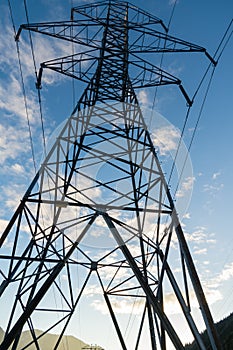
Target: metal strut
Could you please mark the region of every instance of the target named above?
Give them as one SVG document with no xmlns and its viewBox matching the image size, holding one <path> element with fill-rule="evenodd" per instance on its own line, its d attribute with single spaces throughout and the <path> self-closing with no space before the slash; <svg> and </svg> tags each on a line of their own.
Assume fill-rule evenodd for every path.
<svg viewBox="0 0 233 350">
<path fill-rule="evenodd" d="M 114 327 L 113 341 L 123 350 L 144 348 L 165 350 L 169 339 L 176 349 L 184 349 L 182 335 L 172 321 L 166 301 L 171 296 L 179 307 L 179 315 L 184 325 L 192 334 L 200 349 L 206 350 L 193 315 L 192 295 L 196 297 L 209 338 L 211 349 L 220 350 L 221 346 L 176 210 L 135 92 L 137 88 L 174 84 L 178 85 L 188 104 L 193 104 L 179 79 L 157 67 L 145 57 L 154 53 L 199 52 L 205 54 L 214 65 L 215 62 L 203 47 L 168 35 L 162 20 L 124 1 L 104 1 L 73 8 L 71 21 L 29 24 L 21 26 L 15 38 L 18 41 L 23 29 L 79 44 L 80 51 L 75 54 L 41 63 L 36 88 L 41 88 L 42 70 L 47 68 L 77 79 L 87 84 L 72 114 L 63 126 L 19 206 L 1 237 L 0 302 L 5 311 L 5 299 L 9 304 L 5 314 L 6 331 L 0 350 L 21 347 L 24 331 L 29 329 L 29 339 L 24 348 L 36 344 L 37 349 L 41 350 L 45 335 L 51 332 L 60 334 L 52 350 L 57 349 L 84 299 L 89 313 L 95 304 L 88 306 L 89 298 L 85 299 L 92 277 L 96 276 L 102 292 L 95 286 L 95 295 L 103 299 Z M 119 316 L 117 306 L 132 305 L 132 311 L 137 304 L 139 317 L 135 318 L 133 338 L 127 340 L 125 325 L 130 322 Z M 40 327 L 44 328 L 42 334 L 35 331 Z M 100 328 L 97 320 L 95 327 Z"/>
</svg>

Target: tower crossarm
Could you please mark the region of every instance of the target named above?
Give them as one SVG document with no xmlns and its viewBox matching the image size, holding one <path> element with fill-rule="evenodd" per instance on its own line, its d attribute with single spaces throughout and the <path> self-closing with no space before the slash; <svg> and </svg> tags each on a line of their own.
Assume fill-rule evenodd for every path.
<svg viewBox="0 0 233 350">
<path fill-rule="evenodd" d="M 15 41 L 19 40 L 22 30 L 27 30 L 33 32 L 39 33 L 48 36 L 72 42 L 78 44 L 94 48 L 99 48 L 101 45 L 101 36 L 103 27 L 103 23 L 96 22 L 92 22 L 88 20 L 84 20 L 82 21 L 72 21 L 50 22 L 44 23 L 22 24 L 20 27 L 15 37 Z"/>
<path fill-rule="evenodd" d="M 73 20 L 77 17 L 84 16 L 90 18 L 91 20 L 96 19 L 100 20 L 106 18 L 103 14 L 107 12 L 107 8 L 112 5 L 122 11 L 125 11 L 126 5 L 127 7 L 128 17 L 129 23 L 135 27 L 138 27 L 144 25 L 148 26 L 151 25 L 159 25 L 165 32 L 169 31 L 161 19 L 143 10 L 128 2 L 122 1 L 112 0 L 111 2 L 107 1 L 101 1 L 86 5 L 76 7 L 72 8 L 71 13 L 71 19 Z M 115 23 L 119 21 L 119 19 L 115 17 Z"/>
<path fill-rule="evenodd" d="M 105 23 L 101 21 L 92 22 L 87 20 L 81 21 L 73 21 L 51 22 L 45 23 L 23 24 L 21 25 L 16 35 L 15 39 L 18 40 L 23 29 L 68 41 L 93 48 L 100 48 L 102 44 L 101 38 L 101 34 L 105 25 Z M 129 45 L 128 48 L 129 54 L 142 53 L 158 53 L 203 52 L 215 66 L 216 62 L 204 47 L 189 42 L 169 35 L 150 28 L 143 28 L 143 26 L 137 27 L 129 23 L 128 27 L 129 31 Z M 114 26 L 120 26 L 116 22 Z M 130 36 L 130 32 L 134 33 Z"/>
<path fill-rule="evenodd" d="M 108 27 L 112 32 L 113 37 L 115 32 L 119 32 L 126 24 L 128 39 L 127 51 L 129 55 L 137 53 L 162 53 L 191 52 L 203 52 L 214 65 L 216 65 L 215 61 L 204 47 L 167 34 L 167 29 L 160 19 L 144 11 L 139 9 L 132 4 L 121 1 L 113 1 L 111 2 L 99 2 L 89 5 L 73 8 L 71 14 L 71 21 L 65 21 L 41 23 L 25 24 L 21 25 L 16 36 L 16 40 L 19 40 L 20 34 L 23 29 L 68 41 L 91 48 L 100 49 L 102 46 L 102 41 L 103 31 Z M 107 23 L 107 11 L 115 12 L 116 16 L 111 16 L 111 21 Z M 125 18 L 120 15 L 124 12 L 127 7 L 127 24 Z M 157 25 L 160 24 L 165 32 L 157 31 Z"/>
<path fill-rule="evenodd" d="M 74 78 L 84 82 L 89 83 L 89 82 L 93 76 L 94 72 L 96 71 L 96 67 L 98 63 L 97 50 L 89 50 L 78 54 L 66 56 L 51 60 L 41 63 L 39 73 L 37 79 L 37 88 L 41 88 L 41 84 L 42 72 L 45 67 L 52 70 Z"/>
<path fill-rule="evenodd" d="M 79 54 L 66 56 L 56 59 L 43 62 L 40 69 L 37 82 L 37 87 L 41 89 L 42 70 L 47 68 L 57 72 L 84 82 L 89 83 L 95 74 L 97 65 L 101 58 L 97 56 L 98 50 L 90 50 Z M 180 86 L 183 94 L 188 104 L 191 105 L 191 101 L 181 84 L 181 80 L 149 62 L 140 58 L 136 55 L 131 55 L 132 58 L 128 61 L 129 74 L 133 88 L 133 89 L 174 84 Z M 109 60 L 109 70 L 111 65 L 112 75 L 114 76 L 114 61 L 110 52 L 109 55 L 105 55 L 105 61 Z M 115 53 L 115 60 L 118 55 Z M 119 63 L 115 63 L 117 68 Z"/>
<path fill-rule="evenodd" d="M 0 239 L 2 262 L 0 272 L 0 294 L 7 325 L 6 331 L 0 345 L 0 350 L 26 348 L 34 344 L 38 350 L 43 350 L 47 332 L 60 333 L 51 350 L 58 349 L 63 340 L 63 336 L 71 330 L 78 313 L 83 306 L 93 309 L 87 290 L 95 280 L 93 297 L 104 301 L 115 329 L 113 344 L 122 349 L 167 349 L 167 339 L 178 350 L 184 349 L 183 338 L 183 328 L 192 334 L 200 349 L 207 350 L 194 319 L 205 323 L 212 350 L 221 350 L 221 346 L 205 296 L 189 250 L 179 218 L 155 148 L 156 142 L 148 129 L 134 88 L 171 84 L 178 84 L 187 101 L 191 103 L 179 79 L 167 73 L 145 59 L 147 53 L 162 52 L 206 51 L 202 47 L 185 42 L 151 29 L 156 25 L 163 25 L 159 19 L 124 1 L 109 0 L 74 8 L 72 12 L 72 21 L 22 25 L 16 37 L 18 41 L 22 28 L 79 44 L 79 53 L 42 63 L 38 78 L 39 89 L 43 68 L 49 68 L 87 83 L 72 114 L 54 135 L 54 142 L 35 177 Z M 116 315 L 118 300 L 127 311 L 138 304 L 140 314 L 133 330 L 132 341 L 125 336 L 131 315 L 121 318 Z M 182 331 L 175 323 L 168 304 L 169 300 L 180 308 Z M 29 327 L 29 339 L 25 345 L 21 342 Z M 44 333 L 37 332 L 41 324 Z M 195 317 L 197 306 L 201 312 Z M 91 326 L 88 318 L 87 328 Z"/>
<path fill-rule="evenodd" d="M 217 65 L 215 61 L 207 51 L 204 47 L 198 45 L 172 36 L 165 33 L 159 32 L 152 28 L 145 28 L 142 27 L 138 28 L 132 28 L 134 33 L 133 37 L 135 38 L 133 42 L 129 45 L 129 52 L 132 53 L 164 53 L 187 52 L 204 52 L 210 61 L 215 65 Z"/>
</svg>

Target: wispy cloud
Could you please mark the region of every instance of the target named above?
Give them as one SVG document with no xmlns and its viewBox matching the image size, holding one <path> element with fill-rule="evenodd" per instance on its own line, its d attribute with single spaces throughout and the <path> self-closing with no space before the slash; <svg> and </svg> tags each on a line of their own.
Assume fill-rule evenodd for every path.
<svg viewBox="0 0 233 350">
<path fill-rule="evenodd" d="M 233 262 L 224 265 L 221 271 L 213 278 L 212 279 L 208 278 L 207 280 L 203 280 L 203 285 L 204 289 L 207 299 L 208 303 L 211 304 L 215 303 L 218 301 L 223 299 L 223 289 L 227 281 L 233 280 Z"/>
<path fill-rule="evenodd" d="M 147 92 L 144 90 L 140 90 L 137 96 L 138 96 L 138 99 L 141 104 L 144 105 L 148 106 L 149 102 L 149 100 Z"/>
<path fill-rule="evenodd" d="M 184 197 L 186 195 L 187 191 L 188 191 L 192 190 L 195 179 L 195 177 L 187 177 L 181 184 L 180 189 L 177 191 L 176 196 L 177 197 Z"/>
<path fill-rule="evenodd" d="M 199 246 L 200 244 L 204 244 L 205 246 L 211 244 L 215 244 L 216 242 L 216 241 L 214 233 L 209 233 L 206 227 L 200 226 L 201 227 L 197 227 L 193 232 L 187 233 L 186 232 L 186 237 L 187 241 L 196 245 L 200 250 Z"/>
<path fill-rule="evenodd" d="M 16 207 L 19 203 L 25 191 L 26 190 L 25 185 L 14 183 L 16 184 L 12 184 L 5 186 L 1 186 L 1 197 L 3 198 L 5 203 L 6 209 L 10 209 L 12 210 L 16 208 Z"/>
<path fill-rule="evenodd" d="M 194 254 L 196 255 L 200 255 L 207 254 L 207 248 L 203 248 L 203 249 L 194 250 Z"/>
<path fill-rule="evenodd" d="M 221 174 L 220 170 L 219 172 L 217 172 L 213 173 L 212 178 L 214 180 L 216 180 L 218 176 L 219 177 Z"/>
<path fill-rule="evenodd" d="M 3 177 L 3 182 L 6 182 L 4 178 L 5 174 L 11 174 L 11 178 L 8 178 L 9 186 L 4 185 L 1 192 L 1 197 L 4 208 L 13 209 L 24 191 L 15 186 L 27 186 L 34 174 L 32 168 L 32 153 L 29 134 L 28 120 L 30 124 L 34 146 L 34 150 L 38 148 L 41 153 L 41 128 L 39 106 L 37 93 L 35 87 L 35 77 L 31 50 L 28 41 L 28 33 L 22 31 L 19 44 L 21 64 L 23 75 L 27 106 L 27 115 L 25 108 L 25 103 L 17 53 L 12 26 L 6 16 L 4 19 L 5 23 L 1 22 L 0 29 L 2 33 L 0 43 L 0 73 L 2 77 L 0 89 L 0 109 L 1 113 L 0 134 L 0 163 L 1 167 L 0 172 Z M 59 41 L 53 41 L 49 38 L 38 36 L 33 38 L 37 68 L 38 70 L 40 62 L 70 53 L 71 53 L 71 44 Z M 62 80 L 62 76 L 51 71 L 47 70 L 43 78 L 44 84 L 53 84 Z M 1 208 L 1 216 L 4 211 Z"/>
<path fill-rule="evenodd" d="M 137 315 L 135 314 L 140 314 L 143 312 L 143 308 L 145 304 L 145 300 L 143 299 L 137 298 L 139 299 L 131 298 L 122 298 L 111 297 L 111 304 L 113 308 L 115 313 L 120 314 L 125 314 L 127 315 L 132 314 Z M 99 311 L 103 314 L 108 314 L 109 310 L 105 302 L 104 304 L 103 301 L 99 299 L 95 299 L 91 304 L 95 309 Z"/>
<path fill-rule="evenodd" d="M 208 182 L 203 185 L 203 192 L 205 192 L 209 194 L 210 196 L 215 197 L 219 191 L 220 192 L 224 187 L 224 185 L 222 182 L 218 181 L 221 175 L 221 171 L 216 171 L 218 172 L 214 172 Z"/>
<path fill-rule="evenodd" d="M 226 264 L 220 274 L 218 275 L 217 280 L 220 282 L 226 281 L 232 278 L 233 278 L 233 262 Z"/>
<path fill-rule="evenodd" d="M 211 305 L 223 299 L 223 297 L 222 293 L 218 289 L 210 287 L 211 286 L 204 286 L 204 290 L 207 301 L 209 305 Z"/>
<path fill-rule="evenodd" d="M 0 232 L 3 232 L 5 229 L 8 223 L 8 220 L 0 219 Z"/>
<path fill-rule="evenodd" d="M 25 171 L 24 167 L 21 165 L 17 163 L 13 164 L 11 167 L 11 171 L 17 174 L 23 174 Z"/>
<path fill-rule="evenodd" d="M 224 185 L 223 183 L 215 185 L 209 184 L 204 184 L 203 189 L 204 192 L 208 192 L 212 195 L 213 195 L 217 194 L 215 193 L 218 192 L 223 189 Z"/>
<path fill-rule="evenodd" d="M 0 57 L 0 71 L 5 75 L 1 82 L 0 93 L 0 108 L 4 109 L 7 113 L 13 114 L 21 119 L 25 120 L 26 116 L 24 106 L 24 102 L 22 90 L 21 80 L 19 72 L 19 65 L 13 31 L 9 22 L 7 22 L 3 30 L 3 23 L 0 27 L 1 31 L 5 34 L 1 36 L 0 45 L 1 56 Z M 38 106 L 37 94 L 35 88 L 35 76 L 31 48 L 28 39 L 28 32 L 24 31 L 21 34 L 19 44 L 19 52 L 25 87 L 27 96 L 28 112 L 31 123 L 39 122 L 39 118 L 37 118 L 39 109 Z M 33 35 L 33 39 L 34 54 L 38 71 L 41 64 L 39 63 L 72 53 L 72 48 L 71 43 L 46 37 L 42 35 Z M 54 73 L 54 72 L 48 69 L 44 71 L 43 78 L 43 82 L 45 85 L 58 83 L 63 79 L 62 75 Z"/>
<path fill-rule="evenodd" d="M 13 159 L 18 159 L 20 155 L 24 154 L 29 152 L 28 135 L 28 132 L 24 129 L 23 128 L 19 129 L 18 127 L 17 133 L 15 127 L 11 126 L 4 126 L 0 124 L 0 151 L 1 155 L 0 160 L 0 164 L 2 165 L 4 164 L 6 160 Z"/>
<path fill-rule="evenodd" d="M 168 125 L 170 126 L 165 126 L 158 129 L 152 134 L 153 140 L 154 145 L 159 149 L 161 155 L 166 155 L 173 151 L 177 149 L 177 145 L 180 137 L 180 131 L 172 125 Z"/>
</svg>

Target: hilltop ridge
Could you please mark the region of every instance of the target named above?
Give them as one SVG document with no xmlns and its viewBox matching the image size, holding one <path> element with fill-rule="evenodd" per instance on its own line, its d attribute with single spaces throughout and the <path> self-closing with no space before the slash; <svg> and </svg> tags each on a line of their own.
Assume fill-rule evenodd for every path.
<svg viewBox="0 0 233 350">
<path fill-rule="evenodd" d="M 222 343 L 222 350 L 233 350 L 233 313 L 232 313 L 222 320 L 216 323 L 216 327 Z M 75 337 L 70 335 L 65 335 L 61 343 L 58 347 L 58 350 L 64 350 L 64 347 L 70 350 L 83 350 L 86 348 L 90 349 L 90 345 Z M 48 333 L 42 337 L 39 341 L 40 346 L 44 350 L 51 350 L 56 342 L 59 336 L 54 334 Z M 32 340 L 31 336 L 30 331 L 25 331 L 22 335 L 21 340 L 18 346 L 18 350 L 22 348 Z M 201 334 L 201 335 L 206 348 L 209 348 L 210 346 L 206 330 Z M 199 349 L 195 341 L 190 344 L 185 345 L 185 350 L 197 350 Z M 4 336 L 4 331 L 0 326 L 0 344 Z M 36 350 L 36 346 L 32 344 L 26 349 L 31 350 Z M 43 333 L 41 330 L 36 330 L 37 336 Z M 98 346 L 95 346 L 95 350 L 105 350 Z"/>
<path fill-rule="evenodd" d="M 216 328 L 220 338 L 222 345 L 222 350 L 232 350 L 233 348 L 233 313 L 231 313 L 231 314 L 222 320 L 216 323 Z M 201 335 L 206 348 L 210 348 L 210 345 L 207 334 L 207 333 L 206 329 Z M 185 347 L 186 350 L 199 350 L 199 348 L 196 343 L 195 341 L 190 344 L 187 344 Z"/>
<path fill-rule="evenodd" d="M 62 341 L 58 347 L 58 350 L 62 350 L 66 349 L 73 350 L 81 350 L 86 347 L 88 346 L 88 344 L 77 338 L 73 336 L 69 335 L 65 335 Z M 49 350 L 53 349 L 54 346 L 59 336 L 60 335 L 54 334 L 49 333 L 45 335 L 39 340 L 40 349 L 41 348 L 44 350 Z M 31 341 L 32 341 L 32 339 L 30 331 L 25 331 L 22 335 L 20 342 L 17 348 L 17 349 L 21 349 L 22 348 Z M 4 331 L 0 326 L 0 341 L 1 343 L 4 336 Z M 29 350 L 36 350 L 36 346 L 33 344 L 26 348 Z M 42 334 L 41 330 L 35 330 L 37 337 L 41 334 Z"/>
</svg>

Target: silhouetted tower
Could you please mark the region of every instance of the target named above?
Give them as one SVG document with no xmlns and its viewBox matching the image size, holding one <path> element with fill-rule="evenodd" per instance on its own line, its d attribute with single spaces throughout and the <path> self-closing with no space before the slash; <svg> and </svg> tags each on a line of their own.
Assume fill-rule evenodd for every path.
<svg viewBox="0 0 233 350">
<path fill-rule="evenodd" d="M 6 320 L 6 333 L 0 349 L 26 349 L 33 343 L 36 349 L 42 349 L 43 339 L 49 331 L 60 334 L 53 349 L 57 349 L 63 336 L 79 313 L 79 307 L 89 290 L 88 286 L 98 283 L 102 298 L 114 327 L 118 349 L 167 349 L 168 338 L 176 349 L 183 349 L 182 337 L 167 308 L 169 297 L 180 307 L 180 316 L 196 340 L 200 349 L 207 349 L 202 341 L 193 316 L 192 300 L 198 303 L 213 349 L 221 349 L 211 315 L 195 268 L 165 179 L 135 93 L 135 88 L 173 84 L 177 84 L 189 104 L 191 103 L 179 80 L 145 60 L 141 54 L 163 52 L 203 52 L 211 59 L 204 48 L 167 35 L 166 28 L 161 20 L 126 2 L 120 1 L 108 1 L 72 8 L 72 21 L 22 25 L 16 39 L 22 29 L 33 31 L 79 44 L 79 53 L 42 63 L 37 84 L 40 89 L 43 68 L 49 68 L 88 83 L 72 115 L 62 126 L 38 173 L 33 180 L 1 238 L 1 279 L 0 294 L 3 305 L 7 303 L 8 314 L 3 313 Z M 123 304 L 137 309 L 134 324 L 134 338 L 129 341 L 125 335 L 126 324 L 117 312 L 117 307 Z M 22 332 L 29 329 L 28 344 L 21 345 Z M 87 328 L 92 320 L 88 317 Z M 44 332 L 38 332 L 43 326 Z"/>
</svg>

